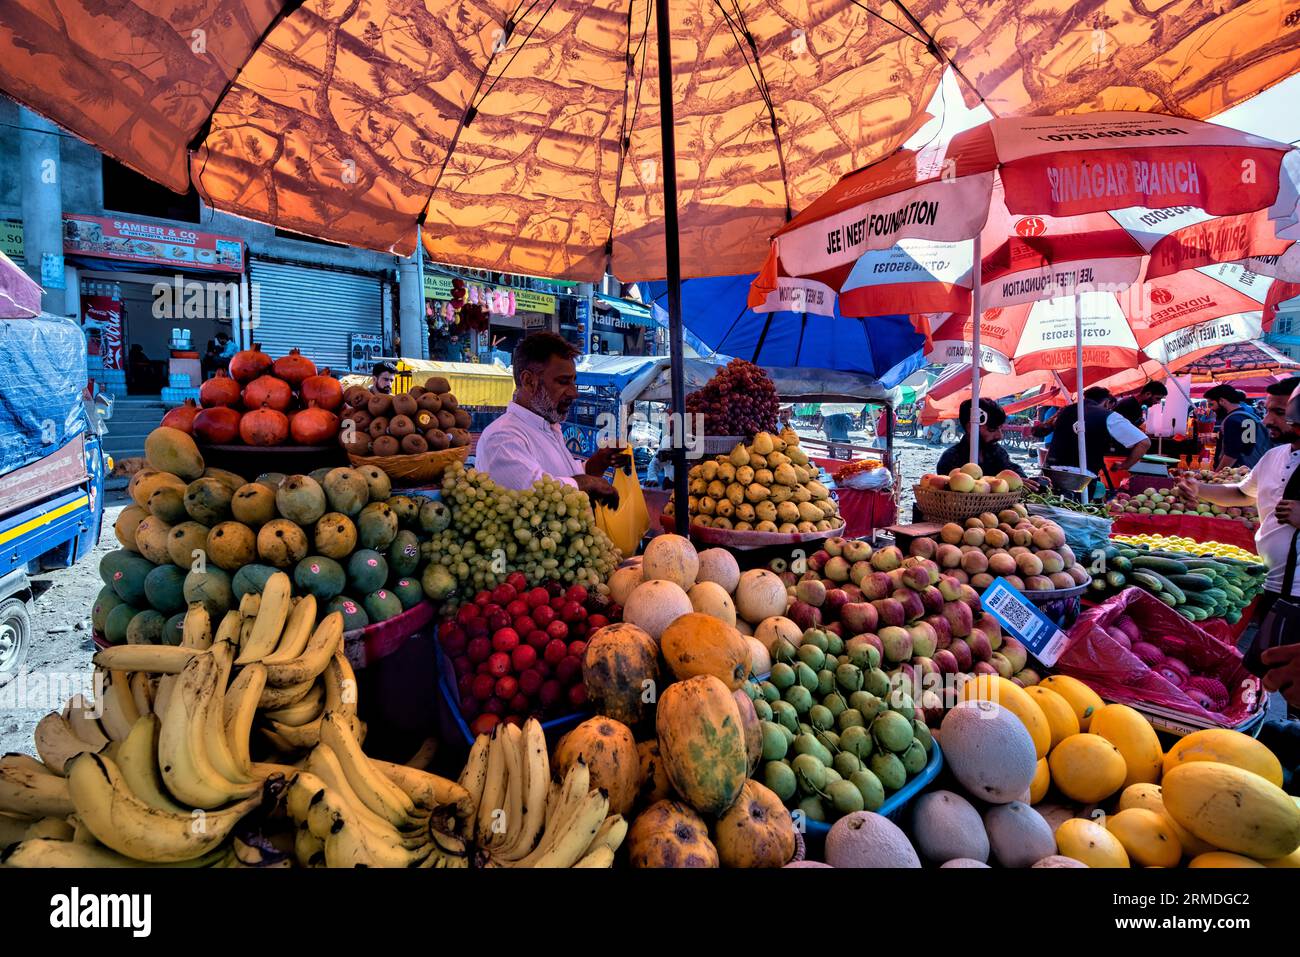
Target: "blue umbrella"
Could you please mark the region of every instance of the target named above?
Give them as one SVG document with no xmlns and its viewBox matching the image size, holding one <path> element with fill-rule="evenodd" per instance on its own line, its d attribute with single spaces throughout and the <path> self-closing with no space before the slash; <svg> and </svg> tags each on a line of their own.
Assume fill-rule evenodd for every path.
<svg viewBox="0 0 1300 957">
<path fill-rule="evenodd" d="M 785 311 L 769 313 L 756 313 L 746 305 L 753 275 L 688 279 L 682 282 L 683 325 L 689 334 L 717 353 L 743 358 L 761 366 L 818 368 L 859 373 L 876 378 L 886 388 L 894 387 L 923 365 L 924 340 L 906 316 L 843 317 L 836 308 L 834 316 Z M 643 282 L 638 284 L 658 312 L 666 308 L 666 282 Z"/>
</svg>

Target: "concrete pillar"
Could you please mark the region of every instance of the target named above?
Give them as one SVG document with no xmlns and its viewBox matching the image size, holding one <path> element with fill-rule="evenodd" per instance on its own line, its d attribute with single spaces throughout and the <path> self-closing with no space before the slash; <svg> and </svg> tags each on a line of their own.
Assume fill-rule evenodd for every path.
<svg viewBox="0 0 1300 957">
<path fill-rule="evenodd" d="M 75 307 L 78 296 L 65 296 L 66 279 L 63 261 L 63 241 L 60 152 L 60 135 L 55 125 L 25 108 L 20 108 L 19 119 L 21 129 L 19 133 L 26 270 L 45 290 L 42 301 L 43 310 L 55 315 L 67 315 L 69 301 Z"/>
<path fill-rule="evenodd" d="M 428 329 L 423 290 L 423 254 L 421 238 L 417 227 L 417 240 L 415 253 L 411 257 L 398 260 L 399 290 L 399 317 L 400 355 L 412 359 L 429 359 Z"/>
</svg>

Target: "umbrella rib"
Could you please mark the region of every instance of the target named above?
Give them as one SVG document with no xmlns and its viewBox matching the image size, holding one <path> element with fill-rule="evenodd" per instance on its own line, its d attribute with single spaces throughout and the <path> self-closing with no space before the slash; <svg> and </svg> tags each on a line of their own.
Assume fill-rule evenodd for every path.
<svg viewBox="0 0 1300 957">
<path fill-rule="evenodd" d="M 951 67 L 956 74 L 976 96 L 979 100 L 993 115 L 998 116 L 987 104 L 983 95 L 975 84 L 969 79 L 958 65 L 942 50 L 937 41 L 901 0 L 891 0 L 894 4 L 903 14 L 924 39 L 925 47 L 940 64 Z M 858 0 L 851 0 L 857 4 Z"/>
</svg>

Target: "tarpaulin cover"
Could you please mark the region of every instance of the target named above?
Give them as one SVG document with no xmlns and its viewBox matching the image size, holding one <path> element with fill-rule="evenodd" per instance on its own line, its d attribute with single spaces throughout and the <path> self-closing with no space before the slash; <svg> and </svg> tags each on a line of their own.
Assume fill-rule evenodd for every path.
<svg viewBox="0 0 1300 957">
<path fill-rule="evenodd" d="M 46 315 L 36 318 L 0 319 L 0 474 L 4 474 L 48 456 L 88 427 L 82 398 L 87 383 L 85 339 L 79 327 L 70 320 Z"/>
<path fill-rule="evenodd" d="M 1069 631 L 1069 641 L 1055 669 L 1085 682 L 1104 699 L 1134 706 L 1152 705 L 1173 709 L 1204 722 L 1223 727 L 1236 727 L 1256 712 L 1262 692 L 1258 680 L 1245 669 L 1240 653 L 1140 589 L 1129 588 L 1084 613 Z M 1155 645 L 1168 655 L 1182 659 L 1196 675 L 1218 678 L 1229 692 L 1230 704 L 1222 715 L 1199 707 L 1185 692 L 1152 669 L 1106 631 L 1125 614 L 1136 623 L 1144 641 Z"/>
</svg>

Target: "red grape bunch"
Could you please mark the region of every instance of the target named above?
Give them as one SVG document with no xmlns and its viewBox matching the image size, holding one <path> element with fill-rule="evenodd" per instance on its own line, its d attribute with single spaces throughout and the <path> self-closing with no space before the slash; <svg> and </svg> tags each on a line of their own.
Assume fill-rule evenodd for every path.
<svg viewBox="0 0 1300 957">
<path fill-rule="evenodd" d="M 686 397 L 686 412 L 705 414 L 705 434 L 717 436 L 743 436 L 750 439 L 760 431 L 776 431 L 779 402 L 774 384 L 766 372 L 759 366 L 741 359 L 733 359 L 713 376 L 705 386 Z"/>
</svg>

